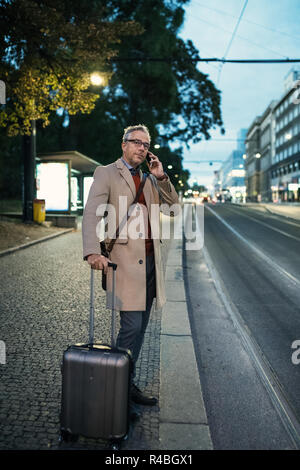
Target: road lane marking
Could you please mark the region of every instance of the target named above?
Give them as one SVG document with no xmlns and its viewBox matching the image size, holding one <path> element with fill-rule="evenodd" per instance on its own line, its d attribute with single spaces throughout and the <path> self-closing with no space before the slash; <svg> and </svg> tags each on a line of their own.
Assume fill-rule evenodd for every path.
<svg viewBox="0 0 300 470">
<path fill-rule="evenodd" d="M 274 269 L 278 271 L 281 274 L 285 276 L 295 285 L 300 286 L 300 280 L 287 271 L 271 259 L 266 255 L 252 243 L 245 238 L 237 231 L 232 227 L 218 214 L 213 210 L 210 207 L 206 206 L 207 211 L 208 210 L 217 218 L 237 237 L 242 241 L 253 251 L 265 261 Z"/>
<path fill-rule="evenodd" d="M 236 306 L 231 300 L 229 295 L 215 267 L 206 247 L 204 247 L 203 252 L 204 258 L 216 288 L 217 292 L 221 299 L 238 333 L 245 348 L 248 353 L 271 400 L 295 448 L 300 450 L 300 424 L 296 414 L 287 398 L 284 390 L 272 368 L 268 360 L 255 340 L 247 325 L 243 319 Z"/>
<path fill-rule="evenodd" d="M 291 219 L 295 222 L 291 221 L 290 217 L 283 214 L 275 213 L 270 210 L 271 209 L 265 208 L 266 211 L 268 216 L 273 219 L 279 221 L 283 222 L 283 218 L 284 219 L 284 223 L 287 224 L 295 226 L 299 228 L 300 228 L 300 218 L 298 224 L 296 221 L 297 219 Z M 266 215 L 266 213 L 261 211 L 256 211 L 258 210 L 252 207 L 248 207 L 243 204 L 241 204 L 231 203 L 231 206 L 238 207 L 242 207 L 242 208 L 247 210 L 248 211 L 253 212 L 256 214 L 260 213 L 258 214 Z"/>
<path fill-rule="evenodd" d="M 251 220 L 253 220 L 258 223 L 270 229 L 282 234 L 299 242 L 300 242 L 300 238 L 292 235 L 284 231 L 279 229 L 259 220 L 252 216 L 252 217 L 248 215 L 238 212 L 238 214 Z M 232 207 L 226 207 L 230 209 L 231 211 Z M 234 208 L 233 211 L 234 213 Z M 237 213 L 236 211 L 235 213 Z"/>
</svg>

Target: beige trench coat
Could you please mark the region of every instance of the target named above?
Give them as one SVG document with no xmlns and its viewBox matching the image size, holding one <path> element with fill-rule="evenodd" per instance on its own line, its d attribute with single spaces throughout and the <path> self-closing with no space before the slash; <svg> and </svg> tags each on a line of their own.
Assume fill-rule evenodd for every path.
<svg viewBox="0 0 300 470">
<path fill-rule="evenodd" d="M 179 205 L 178 196 L 170 180 L 159 181 L 151 174 L 147 179 L 143 190 L 147 207 L 137 204 L 127 223 L 115 243 L 110 256 L 111 261 L 118 265 L 116 272 L 116 291 L 117 309 L 127 311 L 143 311 L 146 307 L 146 279 L 145 270 L 146 266 L 145 243 L 143 228 L 148 226 L 148 216 L 150 216 L 151 229 L 154 247 L 156 280 L 156 309 L 161 308 L 165 302 L 164 274 L 161 255 L 160 220 L 160 212 L 163 206 L 172 210 L 166 215 L 176 215 L 179 211 Z M 97 167 L 94 174 L 94 179 L 84 211 L 82 224 L 83 256 L 95 253 L 100 253 L 100 240 L 104 239 L 99 231 L 105 210 L 108 212 L 106 242 L 113 238 L 117 227 L 126 215 L 127 210 L 133 203 L 136 193 L 134 181 L 130 172 L 122 160 L 118 160 L 110 165 Z M 112 270 L 109 268 L 107 279 L 107 307 L 111 308 Z"/>
</svg>

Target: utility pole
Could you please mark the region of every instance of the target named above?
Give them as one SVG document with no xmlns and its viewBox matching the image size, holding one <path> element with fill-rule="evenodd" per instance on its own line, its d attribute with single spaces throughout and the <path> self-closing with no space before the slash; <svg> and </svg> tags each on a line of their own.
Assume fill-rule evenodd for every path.
<svg viewBox="0 0 300 470">
<path fill-rule="evenodd" d="M 28 223 L 33 222 L 33 201 L 36 196 L 36 182 L 35 178 L 36 162 L 36 121 L 32 119 L 31 124 L 31 134 L 23 136 L 22 148 L 23 156 L 24 173 L 23 186 L 23 222 Z"/>
</svg>

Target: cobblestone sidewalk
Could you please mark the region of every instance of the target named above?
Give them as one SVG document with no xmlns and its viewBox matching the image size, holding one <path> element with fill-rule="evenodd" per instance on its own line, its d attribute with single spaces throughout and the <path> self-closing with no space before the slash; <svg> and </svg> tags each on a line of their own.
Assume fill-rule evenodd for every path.
<svg viewBox="0 0 300 470">
<path fill-rule="evenodd" d="M 69 344 L 86 341 L 88 337 L 89 293 L 89 269 L 82 259 L 80 231 L 67 234 L 0 258 L 0 284 L 2 294 L 0 304 L 0 340 L 4 342 L 6 349 L 6 364 L 0 364 L 1 379 L 0 384 L 0 450 L 28 449 L 33 450 L 56 449 L 105 449 L 106 443 L 97 440 L 80 438 L 77 443 L 64 443 L 59 448 L 59 421 L 61 390 L 61 375 L 60 366 L 63 352 Z M 137 377 L 141 388 L 158 397 L 159 392 L 160 340 L 161 311 L 152 314 L 137 369 Z M 139 421 L 131 428 L 128 440 L 123 444 L 123 449 L 158 449 L 159 429 L 159 406 L 154 407 L 141 407 L 142 415 Z M 95 294 L 95 339 L 106 342 L 110 341 L 110 311 L 106 310 L 104 293 L 101 289 L 100 273 L 97 273 L 98 285 Z"/>
</svg>

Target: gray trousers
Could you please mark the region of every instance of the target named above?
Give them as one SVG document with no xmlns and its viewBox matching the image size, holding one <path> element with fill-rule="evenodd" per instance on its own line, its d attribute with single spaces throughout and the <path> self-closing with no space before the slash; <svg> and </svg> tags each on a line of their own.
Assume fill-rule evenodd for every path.
<svg viewBox="0 0 300 470">
<path fill-rule="evenodd" d="M 128 349 L 131 351 L 133 360 L 133 368 L 132 379 L 135 375 L 135 367 L 143 342 L 145 333 L 149 320 L 153 300 L 156 295 L 155 268 L 154 254 L 146 257 L 146 311 L 120 311 L 120 328 L 117 339 L 117 347 Z"/>
</svg>

